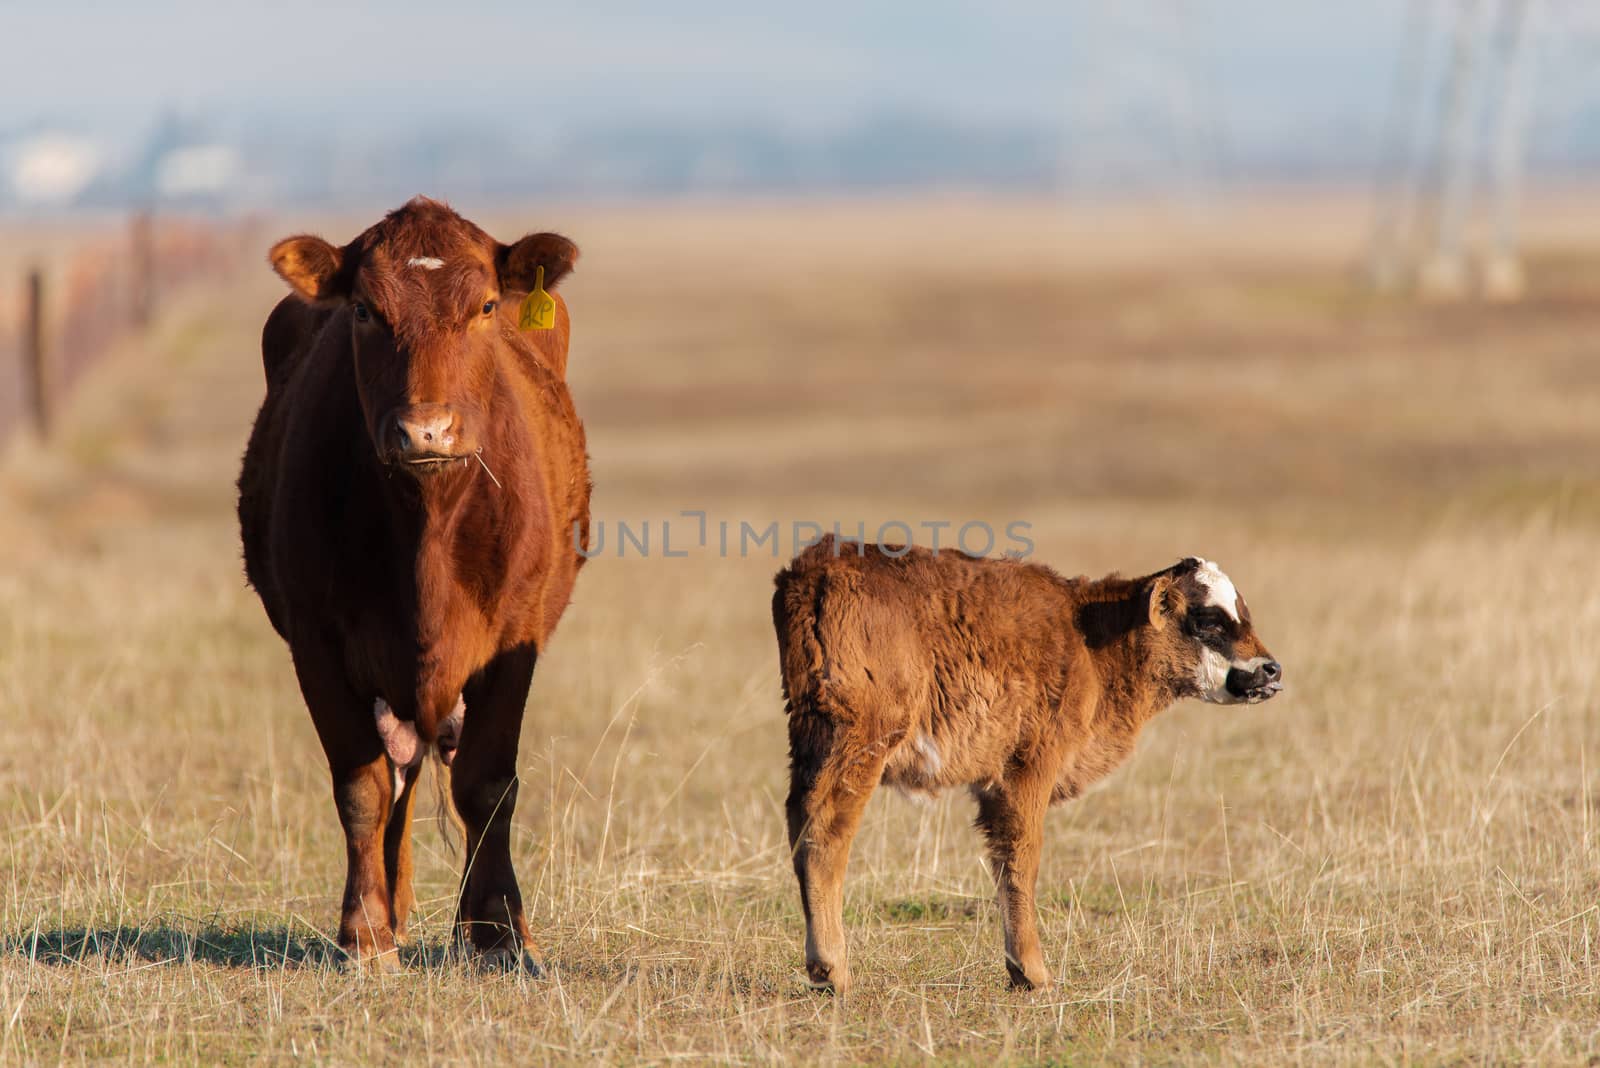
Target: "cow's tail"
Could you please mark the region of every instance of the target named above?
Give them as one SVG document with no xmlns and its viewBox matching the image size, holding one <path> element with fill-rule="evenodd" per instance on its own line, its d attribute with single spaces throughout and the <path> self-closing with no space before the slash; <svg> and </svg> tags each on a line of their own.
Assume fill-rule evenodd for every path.
<svg viewBox="0 0 1600 1068">
<path fill-rule="evenodd" d="M 435 797 L 435 815 L 447 854 L 454 854 L 458 848 L 453 831 L 460 832 L 460 841 L 465 842 L 465 826 L 455 809 L 451 796 L 451 768 L 444 760 L 438 745 L 429 747 L 433 772 L 432 779 Z"/>
</svg>

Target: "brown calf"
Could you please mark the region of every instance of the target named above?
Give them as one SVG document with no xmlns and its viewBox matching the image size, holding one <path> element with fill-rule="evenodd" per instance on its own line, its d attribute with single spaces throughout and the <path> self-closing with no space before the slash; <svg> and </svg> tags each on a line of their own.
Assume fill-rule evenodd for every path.
<svg viewBox="0 0 1600 1068">
<path fill-rule="evenodd" d="M 1029 989 L 1049 982 L 1037 935 L 1034 898 L 1046 807 L 1077 796 L 1127 758 L 1145 722 L 1181 697 L 1231 703 L 1263 701 L 1280 690 L 1281 669 L 1255 635 L 1245 601 L 1217 566 L 1194 557 L 1144 578 L 1065 579 L 1041 565 L 914 548 L 862 546 L 829 538 L 803 552 L 777 577 L 773 608 L 789 722 L 791 761 L 788 827 L 806 924 L 806 967 L 813 985 L 842 992 L 849 984 L 842 916 L 842 886 L 851 843 L 872 790 L 881 782 L 917 792 L 966 785 L 978 803 L 977 823 L 986 840 L 1004 930 L 1006 967 L 1014 984 Z"/>
<path fill-rule="evenodd" d="M 557 295 L 555 328 L 524 333 L 517 328 L 517 300 L 533 288 L 539 267 L 549 289 L 570 270 L 578 250 L 561 236 L 541 232 L 504 246 L 439 202 L 417 198 L 339 248 L 312 236 L 291 237 L 272 248 L 271 263 L 294 291 L 270 315 L 262 335 L 267 392 L 244 458 L 238 502 L 246 570 L 276 631 L 288 642 L 301 689 L 327 757 L 348 857 L 338 943 L 354 958 L 390 963 L 413 902 L 409 818 L 422 754 L 431 745 L 452 769 L 450 793 L 466 829 L 466 863 L 456 915 L 456 939 L 493 959 L 538 969 L 509 852 L 520 726 L 534 667 L 570 597 L 587 539 L 590 484 L 582 429 L 563 379 L 569 334 L 565 303 Z"/>
</svg>

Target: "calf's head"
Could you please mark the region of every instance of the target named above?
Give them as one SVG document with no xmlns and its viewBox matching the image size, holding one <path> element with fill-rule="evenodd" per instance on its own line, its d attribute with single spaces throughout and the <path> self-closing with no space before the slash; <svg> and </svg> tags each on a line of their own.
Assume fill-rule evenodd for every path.
<svg viewBox="0 0 1600 1068">
<path fill-rule="evenodd" d="M 1255 633 L 1249 607 L 1230 579 L 1212 562 L 1191 556 L 1178 564 L 1145 580 L 1150 626 L 1178 694 L 1224 704 L 1266 701 L 1282 690 L 1282 669 Z"/>
<path fill-rule="evenodd" d="M 574 243 L 554 233 L 533 233 L 510 245 L 501 244 L 443 203 L 417 197 L 340 248 L 309 234 L 278 241 L 269 254 L 274 269 L 302 299 L 341 308 L 332 328 L 350 331 L 356 384 L 368 432 L 380 460 L 415 474 L 437 471 L 478 452 L 494 392 L 502 316 L 515 317 L 518 301 L 535 287 L 537 272 L 542 266 L 544 287 L 550 291 L 571 269 L 579 253 Z"/>
</svg>

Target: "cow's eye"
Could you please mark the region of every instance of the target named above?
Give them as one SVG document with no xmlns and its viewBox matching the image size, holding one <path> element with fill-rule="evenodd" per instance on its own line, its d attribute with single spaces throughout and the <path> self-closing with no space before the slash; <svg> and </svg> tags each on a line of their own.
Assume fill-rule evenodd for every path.
<svg viewBox="0 0 1600 1068">
<path fill-rule="evenodd" d="M 490 300 L 485 302 L 482 308 L 482 314 L 485 316 L 493 315 L 497 306 L 497 301 Z"/>
<path fill-rule="evenodd" d="M 370 320 L 370 314 L 369 310 L 364 303 L 357 301 L 352 306 L 354 317 L 358 322 L 365 323 Z"/>
</svg>

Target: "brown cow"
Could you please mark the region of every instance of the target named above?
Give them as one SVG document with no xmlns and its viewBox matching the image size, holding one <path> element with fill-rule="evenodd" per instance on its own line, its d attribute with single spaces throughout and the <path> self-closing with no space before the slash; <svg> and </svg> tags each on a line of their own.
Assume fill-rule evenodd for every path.
<svg viewBox="0 0 1600 1068">
<path fill-rule="evenodd" d="M 805 551 L 777 576 L 773 608 L 789 722 L 792 777 L 786 816 L 806 924 L 806 966 L 813 985 L 842 992 L 849 983 L 842 915 L 842 887 L 850 846 L 869 796 L 880 782 L 917 792 L 966 785 L 978 801 L 978 825 L 986 839 L 1004 931 L 1006 964 L 1013 984 L 1029 989 L 1049 982 L 1037 935 L 1034 896 L 1047 806 L 1075 797 L 1126 759 L 1146 721 L 1181 697 L 1228 703 L 1263 701 L 1280 690 L 1281 668 L 1255 636 L 1246 602 L 1216 565 L 1194 557 L 1144 578 L 1065 579 L 1042 565 L 915 548 L 863 546 L 829 538 Z"/>
<path fill-rule="evenodd" d="M 509 852 L 519 732 L 536 660 L 567 604 L 587 543 L 590 486 L 584 436 L 563 378 L 570 329 L 565 304 L 557 294 L 554 329 L 519 332 L 515 310 L 542 266 L 547 289 L 571 270 L 578 249 L 562 236 L 538 232 L 506 246 L 438 202 L 418 198 L 339 248 L 312 236 L 291 237 L 272 247 L 271 264 L 294 291 L 269 316 L 262 337 L 268 389 L 244 458 L 238 501 L 246 570 L 276 631 L 287 641 L 302 691 L 330 765 L 348 863 L 338 942 L 352 958 L 390 964 L 413 902 L 409 823 L 421 755 L 431 744 L 452 770 L 450 792 L 466 831 L 466 868 L 459 895 L 454 937 L 492 959 L 539 970 Z"/>
</svg>

